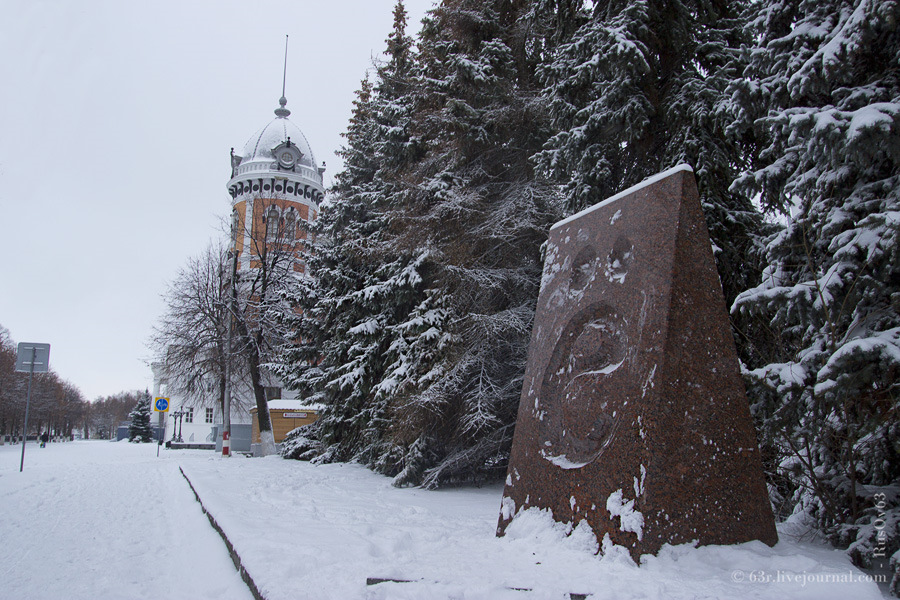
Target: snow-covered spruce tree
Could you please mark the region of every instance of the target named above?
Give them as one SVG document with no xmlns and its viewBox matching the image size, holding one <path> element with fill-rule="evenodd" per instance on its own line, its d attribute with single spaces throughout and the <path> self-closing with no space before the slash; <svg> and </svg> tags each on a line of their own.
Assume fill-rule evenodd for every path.
<svg viewBox="0 0 900 600">
<path fill-rule="evenodd" d="M 547 137 L 540 126 L 546 118 L 532 85 L 535 57 L 520 16 L 530 3 L 447 1 L 431 13 L 420 40 L 417 60 L 404 61 L 410 44 L 399 35 L 400 12 L 395 10 L 395 30 L 388 42 L 388 61 L 379 67 L 371 95 L 360 94 L 344 150 L 347 169 L 339 176 L 330 210 L 322 212 L 323 233 L 317 253 L 310 263 L 316 277 L 317 299 L 304 310 L 310 361 L 318 335 L 321 363 L 289 366 L 298 385 L 306 384 L 326 406 L 318 431 L 325 451 L 317 460 L 359 459 L 380 472 L 395 476 L 395 484 L 435 486 L 450 482 L 485 479 L 503 473 L 516 412 L 540 272 L 539 247 L 554 216 L 548 207 L 557 196 L 548 184 L 536 183 L 528 159 Z"/>
<path fill-rule="evenodd" d="M 768 265 L 761 285 L 739 296 L 732 310 L 764 317 L 777 333 L 775 357 L 750 372 L 751 394 L 767 445 L 780 453 L 782 474 L 789 481 L 787 512 L 806 515 L 840 547 L 846 547 L 857 565 L 869 566 L 886 560 L 900 545 L 900 259 L 900 2 L 860 0 L 775 1 L 755 5 L 754 32 L 760 40 L 743 78 L 734 85 L 735 105 L 742 110 L 735 129 L 746 128 L 762 147 L 756 169 L 737 181 L 734 189 L 760 194 L 766 206 L 785 215 L 787 227 L 768 241 Z M 900 592 L 900 555 L 894 554 L 894 593 Z"/>
<path fill-rule="evenodd" d="M 151 399 L 149 391 L 145 390 L 139 397 L 136 405 L 129 415 L 131 422 L 129 429 L 129 442 L 149 442 L 153 441 L 153 431 L 150 423 L 151 415 Z"/>
<path fill-rule="evenodd" d="M 313 277 L 291 295 L 299 310 L 290 327 L 294 330 L 280 375 L 287 384 L 301 392 L 308 400 L 325 405 L 313 431 L 303 434 L 316 436 L 317 461 L 358 460 L 375 467 L 380 457 L 391 453 L 383 441 L 387 430 L 387 399 L 375 389 L 384 377 L 391 330 L 415 305 L 421 286 L 419 252 L 386 246 L 383 237 L 392 225 L 385 208 L 402 189 L 393 173 L 409 156 L 410 73 L 413 64 L 412 41 L 406 34 L 406 12 L 401 1 L 394 8 L 394 27 L 387 40 L 386 61 L 376 64 L 374 85 L 366 79 L 359 90 L 341 154 L 345 167 L 336 177 L 329 204 L 323 208 L 318 227 L 318 243 L 308 261 Z M 292 452 L 292 456 L 310 457 L 312 446 Z"/>
<path fill-rule="evenodd" d="M 741 73 L 741 43 L 745 38 L 736 3 L 726 0 L 596 0 L 589 15 L 564 0 L 541 0 L 537 12 L 540 23 L 553 28 L 548 35 L 549 55 L 539 71 L 556 132 L 534 159 L 540 170 L 564 184 L 567 212 L 571 214 L 607 198 L 652 175 L 680 163 L 690 163 L 695 173 L 727 301 L 758 281 L 758 269 L 753 257 L 754 237 L 762 221 L 746 194 L 728 188 L 745 163 L 741 142 L 726 132 L 732 118 L 724 101 L 728 83 Z M 569 22 L 584 23 L 568 36 L 556 33 L 561 15 Z"/>
<path fill-rule="evenodd" d="M 384 234 L 386 247 L 423 250 L 416 260 L 422 293 L 403 321 L 392 326 L 385 378 L 377 385 L 377 393 L 388 401 L 390 419 L 389 438 L 403 453 L 381 458 L 383 472 L 397 472 L 394 484 L 433 487 L 457 481 L 483 480 L 503 473 L 514 424 L 541 269 L 539 249 L 554 215 L 549 207 L 556 198 L 554 189 L 536 179 L 528 160 L 545 139 L 543 106 L 534 93 L 533 76 L 535 62 L 528 24 L 522 21 L 531 2 L 447 0 L 428 14 L 420 38 L 411 128 L 417 154 L 396 176 L 407 186 L 405 194 L 390 203 L 392 229 Z"/>
</svg>

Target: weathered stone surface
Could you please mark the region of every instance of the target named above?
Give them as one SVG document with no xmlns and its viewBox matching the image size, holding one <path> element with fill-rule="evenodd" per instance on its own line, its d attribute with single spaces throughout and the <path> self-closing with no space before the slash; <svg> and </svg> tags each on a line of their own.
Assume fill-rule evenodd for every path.
<svg viewBox="0 0 900 600">
<path fill-rule="evenodd" d="M 598 537 L 629 548 L 633 556 L 656 552 L 666 543 L 734 544 L 756 539 L 773 545 L 777 540 L 753 427 L 713 254 L 692 171 L 687 166 L 672 169 L 555 225 L 551 230 L 497 535 L 502 535 L 516 513 L 531 506 L 551 510 L 556 520 L 571 523 L 587 520 Z"/>
</svg>

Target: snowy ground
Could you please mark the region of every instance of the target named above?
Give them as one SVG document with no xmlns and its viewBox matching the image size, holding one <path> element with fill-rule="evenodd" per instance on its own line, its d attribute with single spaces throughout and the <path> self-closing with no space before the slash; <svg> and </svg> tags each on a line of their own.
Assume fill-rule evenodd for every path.
<svg viewBox="0 0 900 600">
<path fill-rule="evenodd" d="M 33 442 L 26 446 L 24 471 L 19 473 L 21 446 L 0 445 L 0 597 L 21 600 L 58 598 L 71 600 L 136 599 L 220 599 L 253 600 L 249 590 L 237 574 L 221 538 L 212 529 L 172 458 L 156 459 L 156 445 L 101 442 L 52 443 L 43 449 Z"/>
<path fill-rule="evenodd" d="M 382 598 L 563 599 L 574 593 L 594 599 L 798 598 L 874 600 L 882 597 L 876 585 L 852 566 L 841 552 L 783 537 L 774 549 L 757 542 L 731 547 L 667 547 L 658 557 L 646 556 L 640 568 L 615 547 L 603 557 L 595 556 L 596 542 L 589 530 L 577 530 L 570 536 L 539 512 L 528 512 L 509 528 L 506 538 L 495 538 L 502 487 L 433 491 L 391 488 L 389 480 L 355 465 L 312 465 L 279 459 L 221 458 L 207 451 L 164 451 L 156 458 L 156 446 L 101 442 L 79 442 L 27 448 L 24 474 L 18 472 L 20 447 L 0 446 L 0 540 L 0 579 L 5 598 L 250 598 L 249 593 L 236 574 L 223 543 L 208 524 L 178 467 L 186 473 L 205 505 L 232 542 L 244 566 L 267 600 Z M 412 582 L 366 585 L 367 578 L 400 579 Z"/>
</svg>

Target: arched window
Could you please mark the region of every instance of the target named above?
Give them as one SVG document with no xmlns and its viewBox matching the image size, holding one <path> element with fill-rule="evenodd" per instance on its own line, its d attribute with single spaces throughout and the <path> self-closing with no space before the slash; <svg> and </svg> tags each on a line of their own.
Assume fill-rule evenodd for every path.
<svg viewBox="0 0 900 600">
<path fill-rule="evenodd" d="M 267 211 L 266 232 L 266 240 L 271 242 L 277 240 L 278 235 L 279 215 L 278 210 L 274 205 Z"/>
<path fill-rule="evenodd" d="M 288 212 L 285 218 L 285 233 L 284 237 L 286 242 L 293 242 L 295 238 L 297 226 L 296 223 L 296 212 L 292 209 L 288 211 Z"/>
</svg>

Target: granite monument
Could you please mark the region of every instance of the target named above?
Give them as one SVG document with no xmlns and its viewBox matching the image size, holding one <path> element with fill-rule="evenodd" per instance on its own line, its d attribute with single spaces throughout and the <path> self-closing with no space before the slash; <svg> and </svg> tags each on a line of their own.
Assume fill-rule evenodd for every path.
<svg viewBox="0 0 900 600">
<path fill-rule="evenodd" d="M 555 520 L 574 524 L 585 519 L 599 539 L 627 547 L 635 559 L 668 543 L 733 544 L 757 539 L 771 545 L 778 540 L 722 290 L 691 167 L 680 165 L 552 226 L 550 236 L 498 528 L 500 536 L 519 512 L 529 508 L 550 509 Z"/>
</svg>

